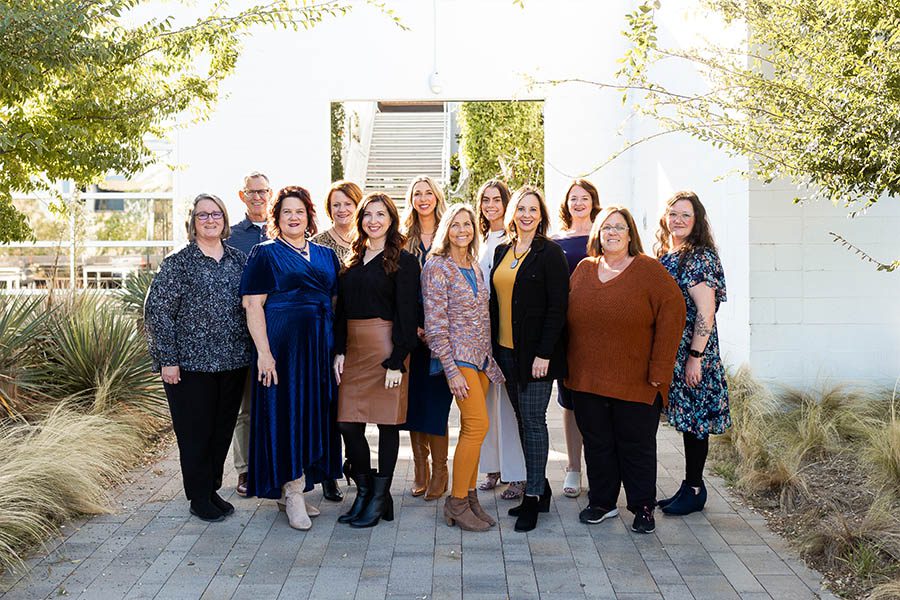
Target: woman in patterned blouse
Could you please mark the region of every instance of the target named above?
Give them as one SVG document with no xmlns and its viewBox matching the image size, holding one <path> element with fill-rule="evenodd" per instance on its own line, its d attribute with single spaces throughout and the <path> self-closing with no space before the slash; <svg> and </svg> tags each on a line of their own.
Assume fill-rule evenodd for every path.
<svg viewBox="0 0 900 600">
<path fill-rule="evenodd" d="M 224 463 L 232 437 L 251 355 L 250 340 L 239 294 L 241 275 L 246 259 L 243 253 L 222 243 L 228 237 L 229 227 L 226 208 L 219 198 L 210 194 L 201 194 L 194 199 L 188 227 L 189 244 L 165 258 L 149 290 L 145 305 L 145 322 L 154 368 L 160 370 L 168 400 L 179 449 L 184 489 L 190 504 L 190 512 L 205 521 L 215 522 L 234 512 L 234 507 L 218 495 L 217 490 L 221 487 Z"/>
<path fill-rule="evenodd" d="M 492 354 L 489 307 L 490 293 L 478 264 L 478 245 L 475 211 L 466 204 L 455 204 L 443 217 L 437 229 L 435 240 L 422 274 L 422 285 L 425 319 L 425 334 L 432 356 L 432 372 L 442 369 L 460 410 L 460 432 L 453 461 L 453 477 L 451 493 L 444 504 L 444 515 L 448 525 L 457 524 L 462 530 L 485 531 L 497 523 L 480 506 L 476 490 L 480 449 L 488 429 L 489 419 L 485 400 L 490 380 L 498 385 L 505 380 Z"/>
<path fill-rule="evenodd" d="M 675 279 L 683 294 L 687 310 L 687 318 L 676 360 L 667 413 L 669 423 L 684 435 L 686 477 L 676 495 L 658 502 L 664 513 L 682 515 L 702 510 L 708 496 L 702 477 L 707 454 L 710 434 L 722 434 L 731 424 L 727 386 L 723 364 L 720 357 L 715 315 L 721 302 L 726 300 L 725 277 L 704 207 L 694 192 L 681 190 L 667 201 L 666 211 L 660 220 L 656 248 L 657 257 Z"/>
</svg>

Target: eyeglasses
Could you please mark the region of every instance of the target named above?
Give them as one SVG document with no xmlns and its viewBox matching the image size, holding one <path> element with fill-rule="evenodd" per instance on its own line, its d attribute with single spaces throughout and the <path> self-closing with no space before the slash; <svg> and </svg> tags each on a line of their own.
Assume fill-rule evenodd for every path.
<svg viewBox="0 0 900 600">
<path fill-rule="evenodd" d="M 220 211 L 215 211 L 213 212 L 199 212 L 195 215 L 198 220 L 204 222 L 211 218 L 215 221 L 223 220 L 224 213 Z"/>
<path fill-rule="evenodd" d="M 666 216 L 670 219 L 674 219 L 679 218 L 685 221 L 690 220 L 694 215 L 691 213 L 667 211 Z"/>
<path fill-rule="evenodd" d="M 246 189 L 242 190 L 244 195 L 249 196 L 264 196 L 271 192 L 271 189 L 267 188 L 266 189 L 256 190 Z"/>
<path fill-rule="evenodd" d="M 601 227 L 600 231 L 605 234 L 609 234 L 613 232 L 622 233 L 628 231 L 629 227 L 622 225 L 616 225 L 614 226 L 605 226 Z"/>
</svg>

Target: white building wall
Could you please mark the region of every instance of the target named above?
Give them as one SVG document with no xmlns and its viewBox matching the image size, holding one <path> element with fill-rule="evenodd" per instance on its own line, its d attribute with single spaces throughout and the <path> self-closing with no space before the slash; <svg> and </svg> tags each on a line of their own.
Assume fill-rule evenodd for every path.
<svg viewBox="0 0 900 600">
<path fill-rule="evenodd" d="M 900 274 L 875 271 L 875 267 L 833 241 L 828 232 L 835 232 L 883 262 L 890 262 L 900 257 L 900 202 L 886 198 L 864 214 L 853 219 L 848 218 L 848 209 L 822 202 L 797 205 L 792 202 L 798 191 L 788 183 L 777 182 L 769 186 L 753 183 L 751 190 L 750 217 L 750 279 L 751 363 L 759 376 L 787 385 L 802 386 L 854 381 L 892 385 L 900 373 Z"/>
</svg>

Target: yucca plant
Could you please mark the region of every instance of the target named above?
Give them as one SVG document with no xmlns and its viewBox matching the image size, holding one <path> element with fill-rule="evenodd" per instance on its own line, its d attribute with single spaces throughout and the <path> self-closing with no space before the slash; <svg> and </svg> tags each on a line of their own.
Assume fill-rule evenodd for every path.
<svg viewBox="0 0 900 600">
<path fill-rule="evenodd" d="M 46 333 L 45 328 L 48 312 L 42 298 L 38 297 L 10 296 L 0 296 L 0 417 L 19 419 L 22 415 L 23 405 L 22 391 L 32 387 L 38 388 L 33 367 L 39 362 L 37 349 L 41 346 L 41 339 Z"/>
<path fill-rule="evenodd" d="M 131 272 L 126 278 L 121 288 L 117 293 L 118 300 L 122 303 L 126 312 L 139 320 L 142 320 L 145 300 L 150 286 L 155 276 L 155 272 L 148 269 L 142 269 Z"/>
<path fill-rule="evenodd" d="M 42 422 L 31 424 L 6 422 L 0 425 L 0 568 L 22 566 L 20 552 L 41 542 L 54 532 L 58 523 L 79 514 L 103 513 L 109 509 L 105 490 L 110 480 L 116 480 L 136 459 L 142 448 L 140 434 L 136 428 L 106 416 L 78 414 L 62 403 L 53 408 Z"/>
<path fill-rule="evenodd" d="M 84 410 L 95 413 L 137 411 L 154 419 L 165 418 L 167 414 L 165 395 L 159 376 L 151 371 L 151 361 L 147 348 L 147 344 L 134 319 L 121 313 L 119 306 L 97 295 L 84 295 L 76 299 L 71 299 L 54 314 L 49 330 L 50 338 L 46 352 L 47 362 L 41 373 L 48 393 L 59 399 L 65 399 Z"/>
</svg>

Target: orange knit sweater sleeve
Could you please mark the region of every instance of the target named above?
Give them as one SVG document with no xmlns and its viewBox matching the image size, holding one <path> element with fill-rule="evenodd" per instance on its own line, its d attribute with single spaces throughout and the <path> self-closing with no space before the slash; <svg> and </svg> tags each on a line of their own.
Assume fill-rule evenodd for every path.
<svg viewBox="0 0 900 600">
<path fill-rule="evenodd" d="M 668 386 L 672 379 L 677 351 L 686 322 L 686 304 L 680 288 L 665 268 L 659 263 L 651 264 L 653 268 L 648 269 L 656 280 L 657 285 L 650 286 L 651 291 L 650 302 L 656 316 L 648 375 L 651 382 L 658 382 L 664 386 Z"/>
</svg>

